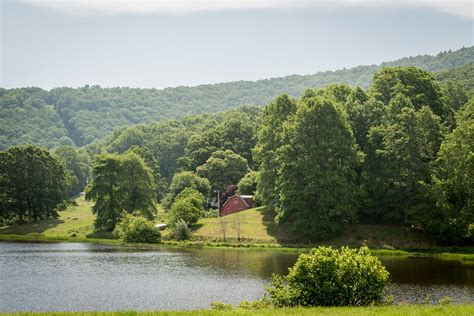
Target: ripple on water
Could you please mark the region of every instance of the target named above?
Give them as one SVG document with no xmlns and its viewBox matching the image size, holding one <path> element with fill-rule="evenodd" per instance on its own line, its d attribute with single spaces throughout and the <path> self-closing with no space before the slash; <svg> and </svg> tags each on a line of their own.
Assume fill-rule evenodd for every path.
<svg viewBox="0 0 474 316">
<path fill-rule="evenodd" d="M 167 249 L 157 249 L 150 251 L 140 251 L 111 246 L 71 243 L 53 244 L 0 243 L 0 312 L 30 311 L 87 311 L 185 309 L 208 308 L 211 302 L 218 301 L 235 304 L 245 300 L 254 300 L 261 297 L 272 273 L 285 274 L 288 267 L 293 265 L 297 258 L 297 254 L 274 251 L 222 249 L 189 249 L 185 250 Z M 474 302 L 473 293 L 474 266 L 448 261 L 417 259 L 385 259 L 384 263 L 391 273 L 392 283 L 385 290 L 386 295 L 393 295 L 396 303 L 423 303 L 427 297 L 431 304 L 446 296 L 451 297 L 453 303 Z"/>
<path fill-rule="evenodd" d="M 394 304 L 438 304 L 439 300 L 446 297 L 450 298 L 452 304 L 474 304 L 474 287 L 465 285 L 461 286 L 457 285 L 433 285 L 401 284 L 390 283 L 384 290 L 384 296 L 392 295 L 394 299 Z"/>
</svg>

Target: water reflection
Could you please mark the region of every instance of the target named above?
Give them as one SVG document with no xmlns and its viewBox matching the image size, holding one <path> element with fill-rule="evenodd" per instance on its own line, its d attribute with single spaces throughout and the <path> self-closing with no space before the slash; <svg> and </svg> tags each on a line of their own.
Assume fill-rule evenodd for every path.
<svg viewBox="0 0 474 316">
<path fill-rule="evenodd" d="M 288 268 L 294 264 L 298 254 L 267 250 L 229 249 L 180 249 L 140 250 L 103 245 L 66 243 L 53 244 L 0 243 L 0 311 L 48 311 L 119 310 L 135 309 L 139 310 L 208 308 L 211 301 L 220 301 L 236 304 L 243 300 L 253 300 L 261 297 L 272 273 L 286 274 Z M 474 266 L 454 260 L 442 260 L 431 258 L 381 258 L 391 274 L 392 283 L 386 290 L 395 296 L 397 301 L 421 302 L 428 296 L 434 301 L 447 294 L 461 302 L 466 297 L 473 302 L 474 276 Z"/>
<path fill-rule="evenodd" d="M 467 264 L 457 260 L 447 260 L 430 257 L 404 257 L 400 258 L 396 257 L 388 258 L 381 258 L 383 263 L 391 275 L 391 280 L 395 283 L 431 285 L 442 285 L 446 284 L 467 285 L 474 285 L 474 264 Z"/>
</svg>

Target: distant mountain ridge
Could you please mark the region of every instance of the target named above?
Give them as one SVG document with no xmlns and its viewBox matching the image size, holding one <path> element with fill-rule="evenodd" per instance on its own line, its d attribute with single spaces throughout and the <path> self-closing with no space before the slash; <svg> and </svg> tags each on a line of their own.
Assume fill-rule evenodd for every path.
<svg viewBox="0 0 474 316">
<path fill-rule="evenodd" d="M 18 144 L 32 143 L 51 148 L 63 144 L 82 146 L 88 144 L 109 134 L 115 129 L 136 124 L 182 117 L 186 115 L 225 111 L 245 104 L 258 105 L 266 104 L 278 95 L 284 93 L 297 96 L 306 88 L 322 87 L 332 83 L 346 83 L 353 86 L 368 87 L 375 72 L 382 67 L 391 66 L 414 66 L 434 72 L 438 72 L 474 63 L 474 46 L 452 51 L 445 51 L 434 56 L 426 55 L 408 57 L 378 65 L 359 66 L 348 69 L 320 72 L 310 75 L 297 75 L 253 81 L 241 81 L 185 87 L 168 88 L 160 90 L 154 89 L 124 88 L 102 88 L 98 86 L 87 86 L 80 88 L 57 88 L 47 91 L 38 88 L 0 89 L 1 124 L 0 129 L 0 149 Z M 457 76 L 468 72 L 457 72 Z"/>
</svg>

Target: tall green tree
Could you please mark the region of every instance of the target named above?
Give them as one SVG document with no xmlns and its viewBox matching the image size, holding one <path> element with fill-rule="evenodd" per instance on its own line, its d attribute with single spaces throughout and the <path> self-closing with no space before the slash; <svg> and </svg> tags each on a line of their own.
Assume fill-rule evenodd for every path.
<svg viewBox="0 0 474 316">
<path fill-rule="evenodd" d="M 402 94 L 410 100 L 416 110 L 420 109 L 424 106 L 428 106 L 434 114 L 438 115 L 445 121 L 452 125 L 452 110 L 448 105 L 447 100 L 444 96 L 440 87 L 432 74 L 424 70 L 414 67 L 387 67 L 375 73 L 370 91 L 372 95 L 377 99 L 388 105 L 393 98 L 398 94 Z"/>
<path fill-rule="evenodd" d="M 192 188 L 187 188 L 179 193 L 171 207 L 169 211 L 169 216 L 170 224 L 174 225 L 180 220 L 184 220 L 187 225 L 191 225 L 195 224 L 204 212 L 205 197 L 198 191 Z"/>
<path fill-rule="evenodd" d="M 253 159 L 252 150 L 256 142 L 256 133 L 257 123 L 253 115 L 243 111 L 232 111 L 227 114 L 222 122 L 204 132 L 192 136 L 187 145 L 186 150 L 189 161 L 188 169 L 193 170 L 207 161 L 213 152 L 220 150 L 231 150 L 245 158 L 248 162 L 250 166 L 254 166 Z"/>
<path fill-rule="evenodd" d="M 429 232 L 433 234 L 437 239 L 445 243 L 458 244 L 474 241 L 474 232 L 472 228 L 474 224 L 474 98 L 472 98 L 460 111 L 457 116 L 457 126 L 452 133 L 447 136 L 439 151 L 433 176 L 433 182 L 432 189 L 434 193 L 437 204 L 437 212 L 426 218 L 425 226 Z"/>
<path fill-rule="evenodd" d="M 52 155 L 46 150 L 36 146 L 31 145 L 12 147 L 5 151 L 0 151 L 0 208 L 4 218 L 8 218 L 16 220 L 21 223 L 32 220 L 55 217 L 57 216 L 58 207 L 63 203 L 66 197 L 67 174 L 62 161 L 58 158 Z"/>
<path fill-rule="evenodd" d="M 364 209 L 367 215 L 375 221 L 395 221 L 406 224 L 410 223 L 416 215 L 417 209 L 423 205 L 423 191 L 421 183 L 430 181 L 430 169 L 438 151 L 443 135 L 440 118 L 427 107 L 423 107 L 417 111 L 407 97 L 399 94 L 390 101 L 387 114 L 383 124 L 371 128 L 369 134 L 365 151 L 366 155 L 363 170 L 363 185 L 367 195 L 367 204 Z"/>
<path fill-rule="evenodd" d="M 67 193 L 70 198 L 75 196 L 84 190 L 87 183 L 89 172 L 89 159 L 88 155 L 84 153 L 80 153 L 77 149 L 71 146 L 59 146 L 54 152 L 55 155 L 59 157 L 64 161 L 66 169 L 70 175 L 70 179 L 68 186 Z"/>
<path fill-rule="evenodd" d="M 454 83 L 452 81 L 448 81 L 442 86 L 442 90 L 444 94 L 447 98 L 449 106 L 455 111 L 457 111 L 465 105 L 468 101 L 469 100 L 467 95 L 464 89 L 460 84 Z M 474 82 L 474 79 L 470 79 L 473 80 Z"/>
<path fill-rule="evenodd" d="M 165 199 L 164 204 L 165 207 L 168 208 L 173 204 L 177 196 L 184 190 L 189 188 L 197 190 L 200 193 L 205 197 L 207 197 L 210 195 L 211 187 L 209 180 L 205 178 L 200 177 L 194 173 L 189 171 L 184 171 L 175 174 L 171 182 L 168 193 Z"/>
<path fill-rule="evenodd" d="M 355 169 L 359 164 L 354 139 L 345 114 L 340 105 L 330 98 L 318 96 L 311 98 L 306 98 L 300 104 L 293 120 L 286 125 L 285 136 L 285 141 L 279 156 L 281 167 L 277 184 L 279 200 L 277 209 L 279 224 L 287 223 L 297 236 L 309 239 L 325 238 L 338 233 L 344 228 L 345 224 L 356 218 L 357 212 L 357 193 L 358 189 L 355 180 Z"/>
<path fill-rule="evenodd" d="M 287 95 L 281 95 L 265 107 L 262 114 L 260 127 L 258 131 L 258 140 L 254 151 L 255 159 L 259 166 L 260 171 L 257 180 L 257 189 L 256 194 L 263 204 L 273 207 L 277 205 L 279 200 L 279 189 L 277 185 L 278 172 L 280 168 L 279 151 L 284 143 L 283 136 L 284 124 L 293 116 L 297 109 L 297 101 Z"/>
<path fill-rule="evenodd" d="M 251 170 L 238 182 L 238 193 L 244 195 L 251 195 L 255 194 L 257 183 L 258 172 Z"/>
<path fill-rule="evenodd" d="M 223 151 L 215 151 L 205 163 L 197 168 L 197 174 L 202 177 L 207 178 L 211 184 L 212 189 L 222 191 L 227 185 L 236 184 L 247 172 L 249 168 L 246 159 L 230 150 Z"/>
<path fill-rule="evenodd" d="M 373 98 L 362 100 L 355 98 L 350 100 L 346 103 L 346 107 L 348 114 L 349 121 L 351 125 L 356 142 L 362 151 L 365 149 L 368 133 L 371 127 L 381 125 L 385 116 L 386 108 L 382 102 Z"/>
<path fill-rule="evenodd" d="M 92 211 L 97 215 L 95 223 L 95 228 L 110 231 L 114 229 L 123 212 L 130 213 L 137 211 L 147 218 L 152 218 L 155 207 L 155 184 L 153 175 L 151 170 L 140 156 L 131 152 L 120 155 L 116 154 L 107 154 L 103 153 L 97 157 L 92 169 L 92 180 L 86 189 L 86 199 L 95 201 Z"/>
</svg>

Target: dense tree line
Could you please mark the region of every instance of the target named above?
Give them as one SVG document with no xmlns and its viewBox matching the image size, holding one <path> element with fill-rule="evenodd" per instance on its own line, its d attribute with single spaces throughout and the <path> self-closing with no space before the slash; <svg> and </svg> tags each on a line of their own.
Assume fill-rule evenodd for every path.
<svg viewBox="0 0 474 316">
<path fill-rule="evenodd" d="M 63 145 L 74 145 L 73 141 L 69 138 L 68 133 L 54 107 L 47 102 L 47 98 L 48 92 L 38 88 L 6 89 L 0 88 L 0 150 L 5 149 L 12 146 L 24 144 L 33 144 L 49 148 L 57 147 Z"/>
<path fill-rule="evenodd" d="M 411 226 L 427 232 L 442 242 L 451 243 L 471 242 L 473 238 L 474 208 L 472 204 L 472 158 L 474 139 L 472 133 L 474 99 L 456 109 L 431 74 L 414 67 L 383 68 L 374 75 L 374 82 L 368 91 L 339 84 L 332 85 L 324 89 L 306 90 L 298 100 L 284 94 L 264 108 L 254 156 L 260 168 L 256 191 L 263 203 L 275 209 L 278 222 L 291 228 L 294 234 L 306 239 L 317 239 L 332 236 L 341 231 L 347 223 L 360 221 Z"/>
<path fill-rule="evenodd" d="M 66 198 L 66 193 L 69 178 L 63 161 L 58 157 L 51 154 L 45 149 L 31 145 L 29 146 L 22 146 L 12 147 L 5 151 L 0 151 L 0 218 L 7 223 L 21 223 L 43 219 L 48 219 L 56 217 Z"/>
<path fill-rule="evenodd" d="M 441 77 L 415 67 L 387 67 L 376 72 L 368 89 L 338 83 L 304 90 L 299 97 L 284 94 L 277 97 L 263 108 L 249 106 L 214 114 L 190 115 L 177 119 L 136 125 L 115 130 L 112 134 L 81 148 L 58 144 L 53 152 L 32 146 L 11 148 L 1 153 L 1 217 L 16 221 L 25 221 L 54 217 L 66 196 L 73 197 L 86 188 L 86 198 L 95 202 L 93 211 L 97 216 L 95 226 L 98 231 L 113 231 L 121 221 L 127 220 L 120 228 L 123 235 L 159 237 L 149 222 L 156 214 L 156 204 L 161 203 L 171 224 L 186 228 L 195 224 L 199 218 L 213 213 L 207 209 L 217 206 L 217 191 L 222 202 L 234 193 L 255 194 L 256 201 L 275 211 L 277 224 L 287 226 L 295 238 L 307 240 L 323 239 L 338 234 L 350 223 L 365 222 L 402 225 L 419 229 L 445 243 L 460 244 L 472 241 L 474 217 L 472 171 L 474 98 L 469 101 L 465 83 L 459 84 L 457 75 Z M 21 170 L 19 178 L 15 179 L 15 170 Z M 140 230 L 128 231 L 130 225 Z"/>
<path fill-rule="evenodd" d="M 51 148 L 63 145 L 85 145 L 104 137 L 118 128 L 143 123 L 179 118 L 191 114 L 198 114 L 228 110 L 245 104 L 264 105 L 282 93 L 286 93 L 294 97 L 298 96 L 308 87 L 323 87 L 336 82 L 367 88 L 370 84 L 374 73 L 382 66 L 412 66 L 431 71 L 440 71 L 474 63 L 474 48 L 470 47 L 451 52 L 444 52 L 434 56 L 426 55 L 406 58 L 376 66 L 363 66 L 335 71 L 328 71 L 304 76 L 296 75 L 253 82 L 243 81 L 193 87 L 182 87 L 162 89 L 102 88 L 98 86 L 87 86 L 80 88 L 57 88 L 48 92 L 37 88 L 10 89 L 0 89 L 0 98 L 2 122 L 0 126 L 0 150 L 18 144 L 31 143 Z M 443 72 L 439 80 L 449 80 L 463 81 L 462 86 L 472 85 L 472 71 L 456 70 L 455 74 Z M 202 144 L 202 140 L 195 139 L 197 147 Z M 250 157 L 244 155 L 251 166 Z"/>
</svg>

